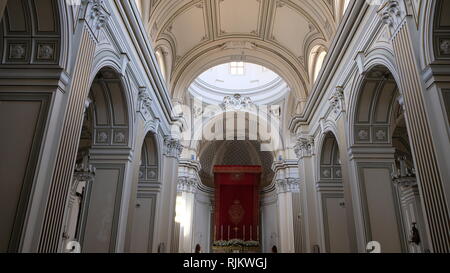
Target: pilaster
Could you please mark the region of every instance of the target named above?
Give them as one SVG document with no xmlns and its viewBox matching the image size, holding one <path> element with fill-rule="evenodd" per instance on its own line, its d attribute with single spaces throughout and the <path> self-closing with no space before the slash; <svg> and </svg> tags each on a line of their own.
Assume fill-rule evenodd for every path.
<svg viewBox="0 0 450 273">
<path fill-rule="evenodd" d="M 405 102 L 406 122 L 409 133 L 412 151 L 417 173 L 417 178 L 420 192 L 423 197 L 424 213 L 426 219 L 425 223 L 431 251 L 436 252 L 450 252 L 450 219 L 448 202 L 449 188 L 444 182 L 441 168 L 447 168 L 438 162 L 438 156 L 440 149 L 436 147 L 434 136 L 439 132 L 432 132 L 432 123 L 429 116 L 431 110 L 427 109 L 423 83 L 414 46 L 414 38 L 417 34 L 409 19 L 407 7 L 405 1 L 387 0 L 379 11 L 383 21 L 389 28 L 391 32 L 391 40 L 394 50 L 400 81 L 400 88 Z"/>
</svg>

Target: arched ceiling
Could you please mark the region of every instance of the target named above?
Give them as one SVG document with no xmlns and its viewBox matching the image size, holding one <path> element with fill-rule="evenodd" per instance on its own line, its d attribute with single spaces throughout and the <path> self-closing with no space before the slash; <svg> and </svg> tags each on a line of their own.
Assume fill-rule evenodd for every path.
<svg viewBox="0 0 450 273">
<path fill-rule="evenodd" d="M 335 12 L 335 0 L 178 0 L 145 0 L 140 3 L 143 19 L 149 31 L 149 35 L 155 46 L 156 50 L 160 49 L 165 58 L 167 68 L 166 75 L 173 97 L 180 98 L 177 92 L 184 92 L 193 80 L 204 71 L 211 67 L 211 63 L 216 62 L 215 65 L 234 60 L 246 60 L 264 65 L 283 77 L 296 94 L 297 99 L 302 100 L 306 98 L 313 83 L 308 74 L 308 61 L 309 51 L 318 44 L 328 47 L 337 27 Z"/>
<path fill-rule="evenodd" d="M 202 183 L 209 187 L 214 187 L 214 180 L 213 167 L 217 165 L 257 165 L 262 166 L 261 187 L 263 188 L 269 186 L 273 180 L 274 174 L 272 168 L 273 159 L 274 157 L 272 152 L 265 151 L 261 151 L 261 144 L 257 141 L 235 141 L 221 141 L 203 142 L 200 146 L 199 158 L 202 168 L 199 173 Z"/>
</svg>

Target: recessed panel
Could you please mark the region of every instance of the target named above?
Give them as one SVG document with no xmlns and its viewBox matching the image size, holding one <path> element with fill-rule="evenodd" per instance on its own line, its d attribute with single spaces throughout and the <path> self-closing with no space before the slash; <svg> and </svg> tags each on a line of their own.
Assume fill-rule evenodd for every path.
<svg viewBox="0 0 450 273">
<path fill-rule="evenodd" d="M 219 4 L 220 30 L 220 35 L 226 34 L 237 33 L 241 33 L 252 34 L 256 35 L 258 30 L 258 19 L 260 11 L 261 1 L 255 0 L 218 0 Z"/>
</svg>

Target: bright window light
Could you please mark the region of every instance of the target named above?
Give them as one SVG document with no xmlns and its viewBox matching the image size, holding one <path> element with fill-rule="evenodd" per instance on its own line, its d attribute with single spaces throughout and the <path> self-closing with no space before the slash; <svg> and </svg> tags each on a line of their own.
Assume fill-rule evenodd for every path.
<svg viewBox="0 0 450 273">
<path fill-rule="evenodd" d="M 230 65 L 230 74 L 233 75 L 244 75 L 245 71 L 245 67 L 244 62 L 231 62 Z"/>
</svg>

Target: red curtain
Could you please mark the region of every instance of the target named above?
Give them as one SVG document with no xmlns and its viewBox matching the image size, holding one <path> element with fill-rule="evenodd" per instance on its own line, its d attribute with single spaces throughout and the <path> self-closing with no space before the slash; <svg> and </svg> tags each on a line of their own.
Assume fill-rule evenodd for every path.
<svg viewBox="0 0 450 273">
<path fill-rule="evenodd" d="M 216 241 L 227 241 L 233 239 L 238 239 L 246 241 L 259 241 L 259 188 L 261 173 L 261 166 L 214 166 L 215 192 L 215 225 L 214 229 Z"/>
</svg>

